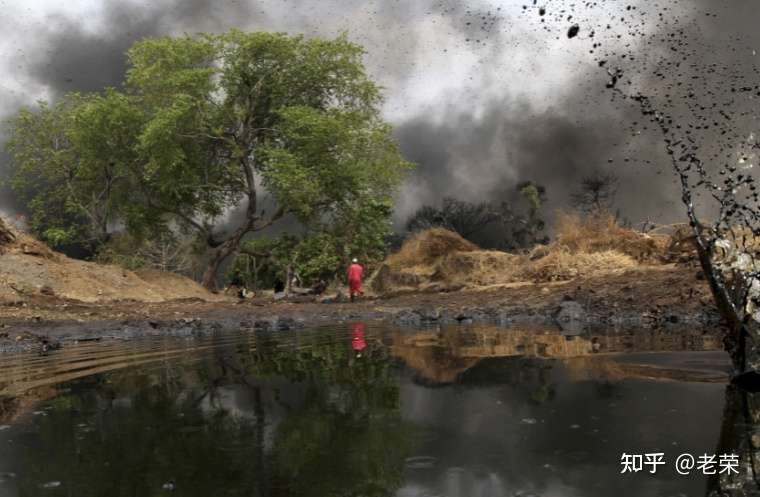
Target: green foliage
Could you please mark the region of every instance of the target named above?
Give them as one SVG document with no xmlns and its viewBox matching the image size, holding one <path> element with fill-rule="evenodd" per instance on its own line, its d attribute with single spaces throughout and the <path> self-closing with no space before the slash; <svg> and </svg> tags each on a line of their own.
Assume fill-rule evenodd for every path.
<svg viewBox="0 0 760 497">
<path fill-rule="evenodd" d="M 14 131 L 6 146 L 14 158 L 9 183 L 20 199 L 25 202 L 30 212 L 29 225 L 37 236 L 54 245 L 61 245 L 76 240 L 91 240 L 98 228 L 90 225 L 86 210 L 79 202 L 83 196 L 81 192 L 92 189 L 78 173 L 78 168 L 70 149 L 71 135 L 69 131 L 77 109 L 84 101 L 82 96 L 71 94 L 52 108 L 42 101 L 35 112 L 23 108 L 10 123 Z"/>
<path fill-rule="evenodd" d="M 543 232 L 546 226 L 545 222 L 541 215 L 541 210 L 546 200 L 544 187 L 529 181 L 518 185 L 517 189 L 523 199 L 527 205 L 527 212 L 520 214 L 513 214 L 511 221 L 512 229 L 512 248 L 529 248 L 535 245 L 548 243 L 548 238 Z"/>
<path fill-rule="evenodd" d="M 129 190 L 123 187 L 131 165 L 139 159 L 131 145 L 144 119 L 141 111 L 128 96 L 110 89 L 99 95 L 67 95 L 53 107 L 41 102 L 35 112 L 24 108 L 11 121 L 12 134 L 7 146 L 13 158 L 10 185 L 22 200 L 26 201 L 31 214 L 29 222 L 34 233 L 52 245 L 73 244 L 95 246 L 107 240 L 109 235 L 109 223 L 115 220 L 118 207 L 129 202 Z"/>
<path fill-rule="evenodd" d="M 271 288 L 277 279 L 283 280 L 289 265 L 305 286 L 319 279 L 329 280 L 343 278 L 349 261 L 354 257 L 360 258 L 363 264 L 370 267 L 387 255 L 388 241 L 392 228 L 390 218 L 392 211 L 392 205 L 389 199 L 376 199 L 369 197 L 357 204 L 347 203 L 335 210 L 335 217 L 314 224 L 315 229 L 301 236 L 287 235 L 276 238 L 257 238 L 244 242 L 227 275 L 228 281 L 240 281 L 250 288 Z"/>
<path fill-rule="evenodd" d="M 292 255 L 293 266 L 296 273 L 306 284 L 320 278 L 328 279 L 336 272 L 341 264 L 342 260 L 335 244 L 335 240 L 331 237 L 329 233 L 318 233 L 312 236 L 309 236 L 297 241 L 291 253 Z"/>
<path fill-rule="evenodd" d="M 227 271 L 226 280 L 237 285 L 242 285 L 251 289 L 269 289 L 273 288 L 277 280 L 284 280 L 286 266 L 283 266 L 276 256 L 276 250 L 282 246 L 288 239 L 284 237 L 275 239 L 269 238 L 259 238 L 248 240 L 241 245 L 240 252 L 234 259 Z"/>
<path fill-rule="evenodd" d="M 316 260 L 300 263 L 305 274 L 321 275 L 347 257 L 347 253 L 376 254 L 389 217 L 391 194 L 411 166 L 401 158 L 388 126 L 380 117 L 381 90 L 369 79 L 362 64 L 363 50 L 343 36 L 330 40 L 281 34 L 232 31 L 227 34 L 156 38 L 139 41 L 128 52 L 128 69 L 124 93 L 111 89 L 96 95 L 69 95 L 53 107 L 43 104 L 36 111 L 22 110 L 12 123 L 13 188 L 29 203 L 34 231 L 52 242 L 92 240 L 97 245 L 107 240 L 110 226 L 123 225 L 140 240 L 171 231 L 191 233 L 207 242 L 210 277 L 224 258 L 234 253 L 247 234 L 259 231 L 288 215 L 299 221 L 307 234 L 299 243 L 298 257 Z M 245 217 L 240 226 L 220 236 L 218 226 L 223 213 L 243 203 Z M 267 212 L 258 202 L 266 193 L 277 206 Z M 362 233 L 347 236 L 345 223 Z M 370 226 L 381 231 L 369 235 L 363 226 Z"/>
<path fill-rule="evenodd" d="M 518 185 L 518 191 L 527 202 L 528 203 L 530 215 L 533 216 L 540 210 L 545 200 L 543 187 L 541 187 L 531 182 L 527 182 Z"/>
<path fill-rule="evenodd" d="M 312 108 L 297 107 L 281 112 L 281 131 L 285 146 L 275 142 L 262 149 L 263 179 L 269 190 L 291 207 L 291 213 L 304 223 L 315 222 L 325 211 L 340 212 L 363 201 L 378 201 L 390 194 L 394 185 L 398 183 L 407 165 L 400 163 L 387 126 L 375 119 L 367 120 L 365 114 L 354 112 L 320 112 Z M 399 167 L 387 167 L 395 162 Z"/>
</svg>

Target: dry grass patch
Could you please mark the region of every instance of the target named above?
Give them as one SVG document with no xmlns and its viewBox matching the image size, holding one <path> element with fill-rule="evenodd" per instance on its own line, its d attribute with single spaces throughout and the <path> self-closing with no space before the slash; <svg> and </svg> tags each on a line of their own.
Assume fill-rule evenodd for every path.
<svg viewBox="0 0 760 497">
<path fill-rule="evenodd" d="M 367 284 L 378 295 L 408 291 L 429 291 L 471 288 L 527 282 L 565 281 L 592 275 L 620 273 L 646 264 L 661 264 L 670 237 L 663 235 L 651 236 L 618 226 L 613 216 L 607 214 L 585 217 L 574 214 L 561 214 L 558 220 L 555 241 L 549 245 L 536 247 L 526 254 L 483 250 L 455 233 L 441 228 L 435 228 L 418 233 L 406 241 L 398 252 L 388 257 Z"/>
<path fill-rule="evenodd" d="M 538 281 L 556 281 L 573 279 L 577 277 L 603 273 L 611 274 L 625 271 L 640 265 L 635 259 L 628 255 L 614 250 L 608 250 L 597 252 L 572 252 L 561 246 L 551 248 L 547 255 L 531 262 L 525 266 L 520 275 L 523 279 Z"/>
<path fill-rule="evenodd" d="M 496 251 L 488 251 L 481 250 L 469 252 L 455 252 L 448 255 L 438 263 L 437 270 L 441 279 L 447 282 L 469 286 L 485 286 L 511 283 L 520 280 L 520 272 L 528 261 L 527 256 Z"/>
<path fill-rule="evenodd" d="M 595 253 L 615 251 L 625 254 L 640 262 L 659 262 L 669 241 L 669 237 L 661 235 L 652 236 L 619 226 L 614 216 L 608 213 L 601 213 L 584 217 L 574 213 L 570 214 L 563 213 L 558 216 L 556 231 L 556 240 L 551 246 L 562 247 L 571 253 Z"/>
<path fill-rule="evenodd" d="M 455 252 L 466 252 L 479 251 L 479 247 L 451 231 L 441 228 L 433 228 L 418 233 L 406 240 L 399 251 L 387 258 L 386 263 L 395 268 L 412 267 L 432 263 L 442 257 Z"/>
</svg>

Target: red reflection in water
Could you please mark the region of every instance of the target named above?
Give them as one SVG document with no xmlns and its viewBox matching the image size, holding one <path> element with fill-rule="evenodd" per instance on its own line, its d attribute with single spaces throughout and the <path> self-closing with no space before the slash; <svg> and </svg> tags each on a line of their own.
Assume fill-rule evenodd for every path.
<svg viewBox="0 0 760 497">
<path fill-rule="evenodd" d="M 367 346 L 365 338 L 365 323 L 354 323 L 351 325 L 352 333 L 352 348 L 357 354 L 358 357 L 360 354 Z"/>
</svg>

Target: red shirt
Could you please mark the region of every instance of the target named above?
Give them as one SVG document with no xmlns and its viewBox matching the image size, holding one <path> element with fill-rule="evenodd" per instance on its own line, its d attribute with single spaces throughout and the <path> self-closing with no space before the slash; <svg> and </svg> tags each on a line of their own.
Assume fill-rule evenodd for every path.
<svg viewBox="0 0 760 497">
<path fill-rule="evenodd" d="M 363 267 L 357 263 L 353 263 L 349 268 L 348 273 L 348 282 L 361 282 L 362 277 L 363 273 Z"/>
</svg>

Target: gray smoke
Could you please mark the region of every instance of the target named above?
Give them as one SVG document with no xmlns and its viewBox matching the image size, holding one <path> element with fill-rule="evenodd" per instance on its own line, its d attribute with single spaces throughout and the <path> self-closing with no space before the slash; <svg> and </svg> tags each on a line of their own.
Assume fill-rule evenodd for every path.
<svg viewBox="0 0 760 497">
<path fill-rule="evenodd" d="M 99 27 L 95 30 L 85 26 L 89 14 L 83 11 L 78 18 L 57 14 L 49 15 L 40 23 L 18 33 L 11 64 L 17 70 L 12 73 L 17 85 L 42 89 L 43 95 L 6 91 L 4 99 L 0 103 L 0 119 L 5 121 L 24 105 L 30 105 L 41 96 L 52 101 L 69 92 L 96 92 L 108 87 L 119 87 L 124 79 L 126 68 L 125 54 L 131 45 L 142 38 L 161 35 L 225 30 L 242 20 L 255 20 L 265 24 L 265 13 L 256 10 L 253 2 L 221 2 L 209 0 L 173 0 L 153 3 L 107 2 L 98 19 Z M 7 189 L 0 190 L 0 211 L 15 213 L 23 209 Z M 0 156 L 0 170 L 6 170 L 9 158 L 4 149 Z M 12 31 L 13 27 L 8 21 L 2 26 Z"/>
<path fill-rule="evenodd" d="M 583 101 L 564 100 L 561 110 L 554 108 L 538 111 L 528 101 L 503 98 L 491 100 L 487 112 L 478 116 L 461 109 L 449 111 L 445 123 L 433 124 L 421 116 L 403 123 L 396 129 L 396 136 L 407 157 L 420 165 L 404 188 L 399 207 L 401 212 L 410 213 L 421 204 L 436 204 L 442 196 L 451 196 L 475 202 L 484 200 L 514 202 L 517 196 L 516 185 L 529 179 L 546 187 L 549 199 L 549 217 L 552 209 L 563 209 L 570 205 L 570 197 L 582 177 L 602 171 L 615 173 L 620 179 L 621 187 L 616 204 L 622 213 L 635 220 L 650 218 L 669 219 L 673 210 L 673 182 L 652 164 L 662 159 L 656 150 L 634 150 L 629 140 L 628 128 L 619 124 L 635 115 L 630 109 L 598 108 L 591 112 L 583 112 Z M 632 163 L 628 157 L 636 153 L 642 163 Z M 641 191 L 647 191 L 647 203 L 640 202 Z M 662 186 L 651 188 L 654 175 Z"/>
<path fill-rule="evenodd" d="M 471 200 L 507 201 L 513 198 L 515 185 L 528 179 L 546 185 L 551 209 L 567 207 L 569 194 L 584 175 L 596 170 L 614 170 L 621 180 L 618 205 L 625 215 L 636 221 L 646 218 L 669 221 L 681 216 L 675 188 L 656 138 L 646 131 L 633 138 L 629 129 L 640 117 L 630 103 L 614 102 L 604 88 L 604 74 L 595 63 L 600 53 L 590 54 L 588 40 L 568 40 L 563 36 L 572 10 L 561 2 L 548 2 L 547 22 L 541 23 L 529 1 L 527 10 L 493 0 L 465 2 L 451 0 L 399 1 L 381 0 L 358 2 L 346 0 L 176 0 L 161 2 L 108 2 L 99 12 L 75 11 L 48 16 L 41 24 L 25 26 L 13 59 L 15 81 L 26 88 L 43 90 L 47 98 L 55 98 L 69 91 L 94 91 L 123 82 L 126 50 L 136 41 L 147 36 L 241 29 L 261 29 L 332 37 L 343 32 L 366 47 L 369 72 L 387 89 L 386 115 L 396 126 L 395 134 L 405 155 L 419 166 L 399 195 L 397 218 L 399 224 L 422 204 L 437 202 L 446 195 Z M 751 30 L 751 0 L 736 0 L 726 16 L 701 19 L 699 30 L 691 34 L 719 48 L 727 27 L 742 27 L 741 36 Z M 698 6 L 632 2 L 656 20 L 659 12 L 693 17 L 715 3 L 702 0 Z M 623 4 L 600 2 L 599 7 L 582 13 L 596 24 L 617 20 L 626 10 Z M 31 91 L 10 96 L 0 103 L 0 115 L 7 116 L 39 96 Z M 669 23 L 647 25 L 637 20 L 637 29 L 648 29 L 650 33 L 672 29 Z M 659 50 L 664 47 L 638 46 L 632 42 L 630 52 Z M 10 204 L 9 194 L 1 193 L 0 209 Z M 624 27 L 612 26 L 624 36 L 633 39 Z M 729 56 L 717 48 L 716 57 Z M 579 39 L 588 34 L 582 25 Z M 1 26 L 12 28 L 6 19 Z"/>
<path fill-rule="evenodd" d="M 63 17 L 59 15 L 50 17 L 34 36 L 41 40 L 34 51 L 28 51 L 27 76 L 48 88 L 53 98 L 67 92 L 74 91 L 88 92 L 99 91 L 106 87 L 118 87 L 124 79 L 126 68 L 125 52 L 141 38 L 186 32 L 218 31 L 234 25 L 243 19 L 264 22 L 264 14 L 256 11 L 253 3 L 243 2 L 217 2 L 210 0 L 174 0 L 161 2 L 138 4 L 123 2 L 107 2 L 101 21 L 102 28 L 95 32 L 85 29 L 80 19 Z"/>
</svg>

